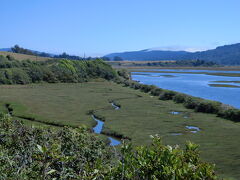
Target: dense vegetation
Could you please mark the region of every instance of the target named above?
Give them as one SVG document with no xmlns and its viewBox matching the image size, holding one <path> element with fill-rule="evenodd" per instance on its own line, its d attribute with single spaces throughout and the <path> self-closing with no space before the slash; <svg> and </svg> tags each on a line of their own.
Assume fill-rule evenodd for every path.
<svg viewBox="0 0 240 180">
<path fill-rule="evenodd" d="M 17 45 L 15 45 L 15 46 L 11 48 L 11 51 L 15 53 L 18 53 L 30 55 L 38 55 L 36 54 L 32 51 L 21 47 Z"/>
<path fill-rule="evenodd" d="M 0 84 L 25 84 L 41 82 L 47 82 L 51 83 L 62 82 L 83 82 L 87 81 L 92 78 L 103 78 L 109 80 L 115 78 L 116 74 L 114 70 L 108 65 L 99 59 L 90 61 L 81 61 L 59 60 L 52 60 L 41 62 L 36 62 L 27 60 L 23 61 L 18 61 L 10 56 L 5 57 L 0 55 Z"/>
<path fill-rule="evenodd" d="M 168 62 L 150 62 L 145 64 L 148 66 L 155 66 L 172 67 L 200 67 L 198 66 L 203 67 L 207 67 L 218 66 L 218 64 L 211 61 L 208 62 L 203 60 L 180 60 L 182 61 Z"/>
<path fill-rule="evenodd" d="M 173 147 L 162 145 L 161 139 L 157 136 L 153 137 L 152 145 L 148 147 L 144 146 L 133 149 L 130 143 L 124 143 L 119 152 L 106 145 L 103 141 L 98 140 L 97 137 L 89 133 L 83 128 L 74 128 L 65 127 L 59 130 L 33 128 L 24 126 L 20 121 L 12 120 L 10 116 L 2 114 L 0 118 L 0 179 L 210 179 L 216 179 L 213 165 L 200 161 L 199 155 L 198 146 L 189 142 L 186 146 L 185 150 L 181 150 L 178 146 Z"/>
<path fill-rule="evenodd" d="M 211 113 L 216 114 L 220 117 L 222 117 L 236 122 L 240 122 L 240 110 L 235 108 L 228 105 L 223 104 L 219 102 L 204 99 L 177 92 L 169 90 L 162 89 L 157 87 L 153 85 L 145 85 L 125 78 L 127 72 L 125 70 L 121 70 L 124 72 L 118 73 L 118 74 L 123 76 L 124 78 L 122 79 L 118 79 L 117 83 L 122 83 L 126 86 L 136 89 L 138 89 L 146 93 L 150 93 L 155 96 L 159 96 L 160 101 L 161 100 L 172 100 L 177 103 L 183 103 L 183 104 L 186 108 L 193 109 L 197 112 Z"/>
<path fill-rule="evenodd" d="M 197 59 L 207 61 L 211 61 L 219 64 L 230 65 L 240 65 L 240 43 L 236 44 L 217 47 L 216 49 L 199 52 L 194 52 L 194 53 L 183 51 L 171 51 L 151 50 L 147 50 L 137 51 L 118 53 L 113 53 L 105 56 L 112 59 L 116 56 L 120 57 L 124 60 L 133 61 L 147 61 L 168 60 L 187 60 L 192 59 L 190 60 Z"/>
</svg>

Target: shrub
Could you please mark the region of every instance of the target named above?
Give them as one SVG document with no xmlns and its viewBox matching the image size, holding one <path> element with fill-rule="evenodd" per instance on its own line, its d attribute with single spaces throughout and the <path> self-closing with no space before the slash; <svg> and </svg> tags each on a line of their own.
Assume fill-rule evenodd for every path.
<svg viewBox="0 0 240 180">
<path fill-rule="evenodd" d="M 176 94 L 176 92 L 168 90 L 165 90 L 160 94 L 159 99 L 162 100 L 172 100 L 173 98 Z"/>
<path fill-rule="evenodd" d="M 186 108 L 191 109 L 195 109 L 196 105 L 197 106 L 200 99 L 201 98 L 191 97 L 193 96 L 188 96 L 185 100 L 184 105 Z"/>
<path fill-rule="evenodd" d="M 230 109 L 224 110 L 218 112 L 218 116 L 231 120 L 236 122 L 240 122 L 240 111 L 239 109 L 231 108 Z"/>
<path fill-rule="evenodd" d="M 131 74 L 125 69 L 119 69 L 117 72 L 119 76 L 123 77 L 125 79 L 130 80 L 131 78 Z"/>
<path fill-rule="evenodd" d="M 208 163 L 201 162 L 199 155 L 198 146 L 192 143 L 188 143 L 183 151 L 177 146 L 173 147 L 163 145 L 161 139 L 157 136 L 153 137 L 152 145 L 133 148 L 131 144 L 123 142 L 122 146 L 115 156 L 111 148 L 92 134 L 91 134 L 84 128 L 74 128 L 64 127 L 57 130 L 33 128 L 24 126 L 20 121 L 15 121 L 8 115 L 1 114 L 0 119 L 0 179 L 84 179 L 167 179 L 206 179 L 211 180 L 217 178 L 214 173 L 214 166 Z"/>
<path fill-rule="evenodd" d="M 122 156 L 122 160 L 118 163 L 116 168 L 113 169 L 112 174 L 113 179 L 160 179 L 164 180 L 173 179 L 207 179 L 212 180 L 217 178 L 214 172 L 214 166 L 210 164 L 201 162 L 199 156 L 198 145 L 189 142 L 186 146 L 185 150 L 181 150 L 178 146 L 173 147 L 169 146 L 163 146 L 161 139 L 156 135 L 153 139 L 153 143 L 149 147 L 145 146 L 139 147 L 135 150 L 131 145 L 124 144 L 121 149 Z"/>
<path fill-rule="evenodd" d="M 162 93 L 163 89 L 159 88 L 153 88 L 150 93 L 154 96 L 158 96 Z"/>
<path fill-rule="evenodd" d="M 152 88 L 153 89 L 153 87 L 150 87 L 152 86 L 142 84 L 141 87 L 141 91 L 145 92 L 146 93 L 150 92 Z"/>
<path fill-rule="evenodd" d="M 212 113 L 216 113 L 215 114 L 219 112 L 220 111 L 221 103 L 208 100 L 203 100 L 199 101 L 199 102 L 195 108 L 195 111 L 198 112 Z"/>
<path fill-rule="evenodd" d="M 184 103 L 185 101 L 188 96 L 184 94 L 180 93 L 178 93 L 174 96 L 173 100 L 174 102 L 179 103 Z"/>
</svg>

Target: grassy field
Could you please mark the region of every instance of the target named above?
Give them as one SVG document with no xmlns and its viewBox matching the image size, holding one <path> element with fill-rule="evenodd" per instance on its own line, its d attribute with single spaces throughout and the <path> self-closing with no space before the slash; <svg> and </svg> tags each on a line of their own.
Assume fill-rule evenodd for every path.
<svg viewBox="0 0 240 180">
<path fill-rule="evenodd" d="M 218 83 L 240 83 L 240 81 L 213 81 L 211 82 Z"/>
<path fill-rule="evenodd" d="M 30 55 L 22 54 L 10 52 L 0 51 L 0 55 L 1 55 L 5 56 L 10 55 L 16 59 L 21 60 L 27 60 L 27 59 L 35 61 L 42 61 L 50 59 L 51 59 L 53 58 L 43 57 L 36 56 Z"/>
<path fill-rule="evenodd" d="M 167 67 L 155 66 L 121 66 L 117 65 L 119 66 L 114 66 L 114 64 L 112 65 L 116 68 L 124 68 L 132 70 L 137 70 L 135 69 L 140 70 L 145 69 L 149 70 L 154 69 L 160 69 L 158 70 L 165 69 L 178 69 L 195 70 L 214 70 L 218 71 L 217 70 L 221 71 L 225 70 L 223 71 L 238 71 L 240 70 L 240 66 L 224 66 L 208 67 L 188 67 L 190 66 L 186 67 L 169 67 L 165 66 Z M 135 61 L 131 62 L 134 63 L 134 62 Z M 138 60 L 137 62 L 139 62 Z"/>
<path fill-rule="evenodd" d="M 48 126 L 52 124 L 68 125 L 75 126 L 84 125 L 91 128 L 96 124 L 89 114 L 89 111 L 94 110 L 97 115 L 104 117 L 105 121 L 104 132 L 113 131 L 131 138 L 134 145 L 149 144 L 151 140 L 150 135 L 158 134 L 162 136 L 165 144 L 176 144 L 183 145 L 188 139 L 200 145 L 201 155 L 206 160 L 217 164 L 217 171 L 225 177 L 240 178 L 240 148 L 239 144 L 240 140 L 239 134 L 240 130 L 240 123 L 234 123 L 228 120 L 219 118 L 212 114 L 196 113 L 191 110 L 185 108 L 180 104 L 176 104 L 172 101 L 163 101 L 142 92 L 121 86 L 111 82 L 101 81 L 103 82 L 92 82 L 77 84 L 44 84 L 22 85 L 0 85 L 0 94 L 1 110 L 6 111 L 6 103 L 12 105 L 14 116 L 35 117 L 31 119 L 39 121 L 34 123 L 35 126 Z M 200 128 L 200 132 L 192 133 L 186 129 L 186 126 L 195 126 Z M 109 102 L 113 100 L 122 107 L 116 111 Z M 29 120 L 23 120 L 28 124 L 33 123 Z M 182 133 L 182 135 L 172 135 L 172 133 Z M 173 115 L 172 111 L 181 113 Z"/>
<path fill-rule="evenodd" d="M 223 87 L 236 88 L 240 88 L 240 86 L 227 84 L 208 84 L 209 86 L 214 87 Z"/>
</svg>

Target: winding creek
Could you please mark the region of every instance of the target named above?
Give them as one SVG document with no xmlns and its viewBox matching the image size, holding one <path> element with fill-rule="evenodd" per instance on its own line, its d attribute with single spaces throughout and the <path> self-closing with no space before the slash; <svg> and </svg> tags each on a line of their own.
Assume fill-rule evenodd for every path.
<svg viewBox="0 0 240 180">
<path fill-rule="evenodd" d="M 97 118 L 93 115 L 92 114 L 93 121 L 94 119 L 97 123 L 97 124 L 93 129 L 94 133 L 99 134 L 101 134 L 104 124 L 104 122 Z M 108 137 L 108 138 L 110 142 L 110 146 L 116 146 L 122 143 L 120 142 L 122 141 L 117 140 L 112 137 Z M 111 103 L 112 107 L 116 110 L 118 110 L 121 108 L 112 102 Z"/>
<path fill-rule="evenodd" d="M 224 71 L 202 70 L 192 70 L 170 69 L 162 70 L 159 71 L 165 71 L 167 73 L 161 72 L 132 72 L 132 79 L 141 83 L 151 85 L 155 85 L 161 88 L 180 92 L 194 96 L 212 100 L 219 101 L 225 104 L 228 104 L 237 108 L 240 108 L 240 88 L 224 87 L 212 87 L 208 84 L 216 84 L 216 81 L 227 81 L 230 83 L 224 83 L 218 82 L 217 84 L 221 84 L 240 85 L 239 83 L 233 83 L 236 81 L 240 81 L 240 77 L 219 76 L 213 75 L 208 75 L 203 73 L 240 73 L 240 71 Z M 186 72 L 198 72 L 203 74 L 190 74 Z M 172 73 L 169 73 L 166 71 L 170 71 Z M 172 72 L 177 72 L 173 74 Z"/>
</svg>

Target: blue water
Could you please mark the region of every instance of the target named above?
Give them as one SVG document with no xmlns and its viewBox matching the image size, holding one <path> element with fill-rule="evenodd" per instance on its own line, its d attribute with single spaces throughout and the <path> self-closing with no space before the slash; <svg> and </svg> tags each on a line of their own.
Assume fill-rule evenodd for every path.
<svg viewBox="0 0 240 180">
<path fill-rule="evenodd" d="M 101 133 L 103 128 L 104 122 L 98 119 L 93 115 L 92 114 L 92 118 L 97 122 L 97 124 L 93 129 L 94 133 L 99 134 Z M 120 144 L 121 144 L 121 142 L 113 138 L 109 137 L 108 138 L 110 141 L 110 146 L 116 146 Z"/>
<path fill-rule="evenodd" d="M 121 142 L 111 137 L 108 137 L 108 138 L 110 141 L 110 146 L 116 146 L 120 144 L 121 144 Z"/>
<path fill-rule="evenodd" d="M 111 104 L 115 110 L 119 110 L 120 108 L 120 107 L 113 103 L 111 103 Z"/>
<path fill-rule="evenodd" d="M 176 115 L 180 114 L 181 112 L 172 111 L 171 113 L 170 111 L 171 114 Z"/>
<path fill-rule="evenodd" d="M 191 130 L 193 130 L 189 132 L 196 133 L 201 130 L 197 127 L 195 126 L 186 126 L 187 129 Z"/>
<path fill-rule="evenodd" d="M 240 77 L 213 76 L 215 75 L 197 74 L 175 73 L 160 73 L 144 72 L 144 75 L 140 72 L 132 72 L 132 79 L 140 82 L 141 83 L 151 85 L 155 85 L 161 88 L 180 92 L 194 96 L 212 100 L 219 101 L 225 104 L 228 104 L 237 108 L 240 108 L 240 88 L 220 87 L 211 87 L 207 84 L 215 84 L 211 81 L 240 81 Z M 218 84 L 228 84 L 240 86 L 240 83 L 215 83 Z M 162 76 L 160 75 L 169 75 L 176 76 L 171 78 Z M 216 71 L 204 70 L 204 72 L 214 72 Z M 231 73 L 234 71 L 225 71 Z M 239 72 L 238 70 L 233 72 Z M 171 71 L 176 71 L 175 69 Z"/>
<path fill-rule="evenodd" d="M 98 119 L 94 116 L 92 114 L 92 118 L 96 121 L 97 121 L 97 125 L 93 128 L 94 133 L 99 134 L 101 133 L 104 123 L 104 122 Z"/>
</svg>

